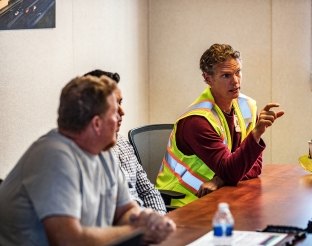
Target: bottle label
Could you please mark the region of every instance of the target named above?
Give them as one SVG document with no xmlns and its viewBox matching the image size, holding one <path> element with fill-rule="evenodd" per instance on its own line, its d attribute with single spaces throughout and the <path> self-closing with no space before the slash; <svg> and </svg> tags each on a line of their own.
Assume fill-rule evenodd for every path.
<svg viewBox="0 0 312 246">
<path fill-rule="evenodd" d="M 219 225 L 215 225 L 213 229 L 214 231 L 214 236 L 219 237 L 226 236 L 230 236 L 228 237 L 232 236 L 233 226 L 231 225 L 223 225 L 225 226 Z"/>
</svg>

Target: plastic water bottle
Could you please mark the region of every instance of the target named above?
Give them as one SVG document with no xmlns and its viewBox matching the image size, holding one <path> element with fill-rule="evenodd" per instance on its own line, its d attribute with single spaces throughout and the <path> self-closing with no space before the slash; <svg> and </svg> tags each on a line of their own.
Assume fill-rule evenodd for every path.
<svg viewBox="0 0 312 246">
<path fill-rule="evenodd" d="M 214 233 L 214 240 L 213 238 L 214 245 L 223 246 L 228 245 L 232 245 L 232 242 L 233 236 L 232 236 L 234 224 L 234 220 L 232 215 L 230 211 L 228 203 L 219 203 L 218 205 L 218 209 L 215 214 L 213 218 L 212 224 Z"/>
</svg>

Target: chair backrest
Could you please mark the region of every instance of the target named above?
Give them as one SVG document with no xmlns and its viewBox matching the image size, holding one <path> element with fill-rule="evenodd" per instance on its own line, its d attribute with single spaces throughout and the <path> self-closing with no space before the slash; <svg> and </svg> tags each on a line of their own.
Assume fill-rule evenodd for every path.
<svg viewBox="0 0 312 246">
<path fill-rule="evenodd" d="M 133 145 L 136 155 L 143 168 L 146 172 L 149 179 L 154 185 L 165 153 L 169 138 L 171 132 L 173 128 L 173 124 L 154 124 L 152 125 L 147 125 L 132 129 L 129 131 L 128 135 L 130 143 Z"/>
</svg>

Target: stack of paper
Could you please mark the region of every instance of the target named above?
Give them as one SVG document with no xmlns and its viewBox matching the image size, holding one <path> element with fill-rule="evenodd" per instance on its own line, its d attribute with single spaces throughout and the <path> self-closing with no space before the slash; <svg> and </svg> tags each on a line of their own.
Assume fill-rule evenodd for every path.
<svg viewBox="0 0 312 246">
<path fill-rule="evenodd" d="M 245 231 L 238 231 L 234 230 L 233 233 L 232 241 L 231 245 L 236 246 L 273 246 L 282 241 L 287 235 L 288 234 L 280 233 L 263 232 Z M 190 244 L 187 245 L 189 246 L 202 246 L 213 245 L 215 244 L 213 235 L 213 231 L 210 231 L 210 232 L 201 237 Z"/>
</svg>

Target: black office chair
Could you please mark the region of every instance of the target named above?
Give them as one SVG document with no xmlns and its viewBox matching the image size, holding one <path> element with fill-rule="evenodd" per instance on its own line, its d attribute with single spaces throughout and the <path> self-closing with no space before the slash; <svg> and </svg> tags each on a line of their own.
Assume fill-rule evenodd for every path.
<svg viewBox="0 0 312 246">
<path fill-rule="evenodd" d="M 128 132 L 128 137 L 130 142 L 133 146 L 136 155 L 138 160 L 145 170 L 150 181 L 154 184 L 156 183 L 157 174 L 158 174 L 166 149 L 170 134 L 173 128 L 173 124 L 153 124 L 139 127 L 132 129 Z M 171 203 L 171 199 L 180 199 L 185 197 L 185 194 L 178 192 L 167 190 L 159 190 L 166 205 L 167 211 L 170 211 L 176 208 L 176 207 L 170 205 Z"/>
</svg>

